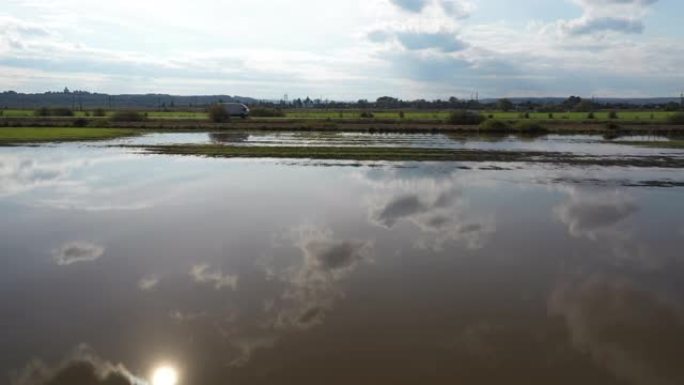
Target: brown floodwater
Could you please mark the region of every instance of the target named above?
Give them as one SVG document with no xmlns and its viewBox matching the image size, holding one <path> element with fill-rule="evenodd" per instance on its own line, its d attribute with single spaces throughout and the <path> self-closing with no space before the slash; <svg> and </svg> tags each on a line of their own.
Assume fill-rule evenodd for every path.
<svg viewBox="0 0 684 385">
<path fill-rule="evenodd" d="M 253 384 L 684 384 L 684 186 L 682 170 L 485 163 L 376 163 L 222 159 L 145 155 L 100 145 L 62 144 L 31 148 L 0 148 L 0 383 L 28 385 L 99 384 L 144 384 L 177 385 Z M 602 151 L 583 141 L 586 152 Z"/>
</svg>

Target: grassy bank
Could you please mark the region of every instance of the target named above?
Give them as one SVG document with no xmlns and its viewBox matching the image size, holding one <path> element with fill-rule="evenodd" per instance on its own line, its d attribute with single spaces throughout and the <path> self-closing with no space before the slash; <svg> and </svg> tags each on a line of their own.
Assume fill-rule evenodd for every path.
<svg viewBox="0 0 684 385">
<path fill-rule="evenodd" d="M 72 141 L 95 140 L 102 140 L 134 135 L 136 134 L 136 130 L 126 129 L 104 128 L 81 128 L 59 127 L 0 127 L 0 144 L 32 143 L 37 142 L 53 142 Z"/>
<path fill-rule="evenodd" d="M 162 145 L 141 147 L 151 153 L 173 155 L 187 155 L 229 158 L 266 158 L 377 161 L 449 161 L 472 162 L 529 162 L 604 166 L 684 168 L 684 159 L 664 156 L 642 157 L 629 158 L 625 157 L 615 158 L 603 156 L 590 157 L 557 152 L 517 151 L 502 151 L 490 150 L 403 148 L 387 147 L 306 147 L 236 146 L 211 145 Z"/>
</svg>

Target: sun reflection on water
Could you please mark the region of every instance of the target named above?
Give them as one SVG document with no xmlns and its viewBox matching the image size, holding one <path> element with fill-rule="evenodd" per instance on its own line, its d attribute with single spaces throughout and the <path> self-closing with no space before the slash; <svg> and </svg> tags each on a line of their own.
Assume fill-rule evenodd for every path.
<svg viewBox="0 0 684 385">
<path fill-rule="evenodd" d="M 151 385 L 176 385 L 178 382 L 178 374 L 176 369 L 170 366 L 160 366 L 154 370 L 152 376 Z"/>
</svg>

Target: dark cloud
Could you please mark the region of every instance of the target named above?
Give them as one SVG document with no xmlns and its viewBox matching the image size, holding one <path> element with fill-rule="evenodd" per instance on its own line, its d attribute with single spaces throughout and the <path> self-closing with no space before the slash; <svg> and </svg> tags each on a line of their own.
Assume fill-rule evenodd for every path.
<svg viewBox="0 0 684 385">
<path fill-rule="evenodd" d="M 385 31 L 380 30 L 376 30 L 371 32 L 368 34 L 368 39 L 373 42 L 376 43 L 382 43 L 387 41 L 391 39 L 392 35 L 389 33 Z"/>
<path fill-rule="evenodd" d="M 427 0 L 390 0 L 393 4 L 407 11 L 417 13 L 421 12 L 428 4 L 430 2 Z"/>
<path fill-rule="evenodd" d="M 570 334 L 573 346 L 583 352 L 587 352 L 596 363 L 620 378 L 639 385 L 672 385 L 684 383 L 684 368 L 681 364 L 681 355 L 684 344 L 684 320 L 682 316 L 682 309 L 650 292 L 638 287 L 631 282 L 623 279 L 597 276 L 585 281 L 565 284 L 557 288 L 550 299 L 549 308 L 551 313 L 560 316 L 564 319 Z"/>
<path fill-rule="evenodd" d="M 644 25 L 641 20 L 617 17 L 601 17 L 597 18 L 593 18 L 579 19 L 569 23 L 565 24 L 564 29 L 569 35 L 579 35 L 592 34 L 598 32 L 612 31 L 626 33 L 632 33 L 639 34 L 644 31 Z"/>
<path fill-rule="evenodd" d="M 137 385 L 146 384 L 145 381 L 132 375 L 123 365 L 114 365 L 99 358 L 87 347 L 83 346 L 78 348 L 76 352 L 60 364 L 54 367 L 49 367 L 40 361 L 35 361 L 30 364 L 19 374 L 12 379 L 12 385 Z"/>
<path fill-rule="evenodd" d="M 396 32 L 396 37 L 403 47 L 409 50 L 415 50 L 436 49 L 443 52 L 455 52 L 460 51 L 468 47 L 466 43 L 458 38 L 453 33 L 445 32 L 419 32 L 408 31 L 404 32 Z"/>
<path fill-rule="evenodd" d="M 449 0 L 441 0 L 440 3 L 445 12 L 455 18 L 467 18 L 470 14 L 470 10 L 461 1 Z"/>
<path fill-rule="evenodd" d="M 470 10 L 468 6 L 461 0 L 438 0 L 434 1 L 428 0 L 390 0 L 391 3 L 400 8 L 408 12 L 415 13 L 421 13 L 430 3 L 435 4 L 443 10 L 448 15 L 455 18 L 464 18 L 469 16 Z"/>
<path fill-rule="evenodd" d="M 645 28 L 642 20 L 645 15 L 645 9 L 651 5 L 655 4 L 658 0 L 575 0 L 584 12 L 583 16 L 577 19 L 561 22 L 560 27 L 567 35 L 588 35 L 603 32 L 613 32 L 639 34 L 643 33 Z"/>
<path fill-rule="evenodd" d="M 598 6 L 603 5 L 638 5 L 642 6 L 655 4 L 659 0 L 578 0 L 579 3 L 586 5 Z"/>
</svg>

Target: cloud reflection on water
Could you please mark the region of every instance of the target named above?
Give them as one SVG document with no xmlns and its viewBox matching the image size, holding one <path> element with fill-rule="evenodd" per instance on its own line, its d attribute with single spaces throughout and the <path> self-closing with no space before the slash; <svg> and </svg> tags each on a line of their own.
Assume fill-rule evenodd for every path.
<svg viewBox="0 0 684 385">
<path fill-rule="evenodd" d="M 441 252 L 452 243 L 461 243 L 471 250 L 483 248 L 488 237 L 496 231 L 495 221 L 492 215 L 474 213 L 467 198 L 463 192 L 465 188 L 475 186 L 477 181 L 463 179 L 459 172 L 414 174 L 393 169 L 392 178 L 384 177 L 378 180 L 376 175 L 365 173 L 360 178 L 374 187 L 369 199 L 369 216 L 371 223 L 389 230 L 404 222 L 412 224 L 420 230 L 423 236 L 415 238 L 414 247 Z"/>
<path fill-rule="evenodd" d="M 128 369 L 121 364 L 113 364 L 100 358 L 93 350 L 86 345 L 82 345 L 60 363 L 54 366 L 49 366 L 39 360 L 35 360 L 22 370 L 14 375 L 11 384 L 16 385 L 144 385 L 149 384 L 145 380 L 132 374 Z"/>
<path fill-rule="evenodd" d="M 602 234 L 612 231 L 616 225 L 625 220 L 638 211 L 638 207 L 625 192 L 618 190 L 595 190 L 568 188 L 568 200 L 555 208 L 554 212 L 562 222 L 567 225 L 570 233 L 577 237 L 585 237 L 595 240 Z"/>
<path fill-rule="evenodd" d="M 304 330 L 322 323 L 327 313 L 331 311 L 336 301 L 344 295 L 342 290 L 338 287 L 338 283 L 352 272 L 360 263 L 370 260 L 373 245 L 370 241 L 343 240 L 335 239 L 331 230 L 323 230 L 311 227 L 300 227 L 291 234 L 293 245 L 301 251 L 301 258 L 298 263 L 283 270 L 275 273 L 278 280 L 285 285 L 284 291 L 280 297 L 275 299 L 269 311 L 275 314 L 271 325 L 277 329 L 286 330 Z"/>
<path fill-rule="evenodd" d="M 577 282 L 567 282 L 558 286 L 552 294 L 549 303 L 549 312 L 561 316 L 565 321 L 574 347 L 580 351 L 588 353 L 595 362 L 620 378 L 639 385 L 650 385 L 655 384 L 672 385 L 684 383 L 684 369 L 681 365 L 681 355 L 684 344 L 684 313 L 678 305 L 660 298 L 655 294 L 639 287 L 631 281 L 624 278 L 597 275 Z"/>
<path fill-rule="evenodd" d="M 77 241 L 75 242 L 68 242 L 53 251 L 54 262 L 61 266 L 68 266 L 77 263 L 94 261 L 98 259 L 104 254 L 105 250 L 103 246 L 88 242 Z"/>
</svg>

